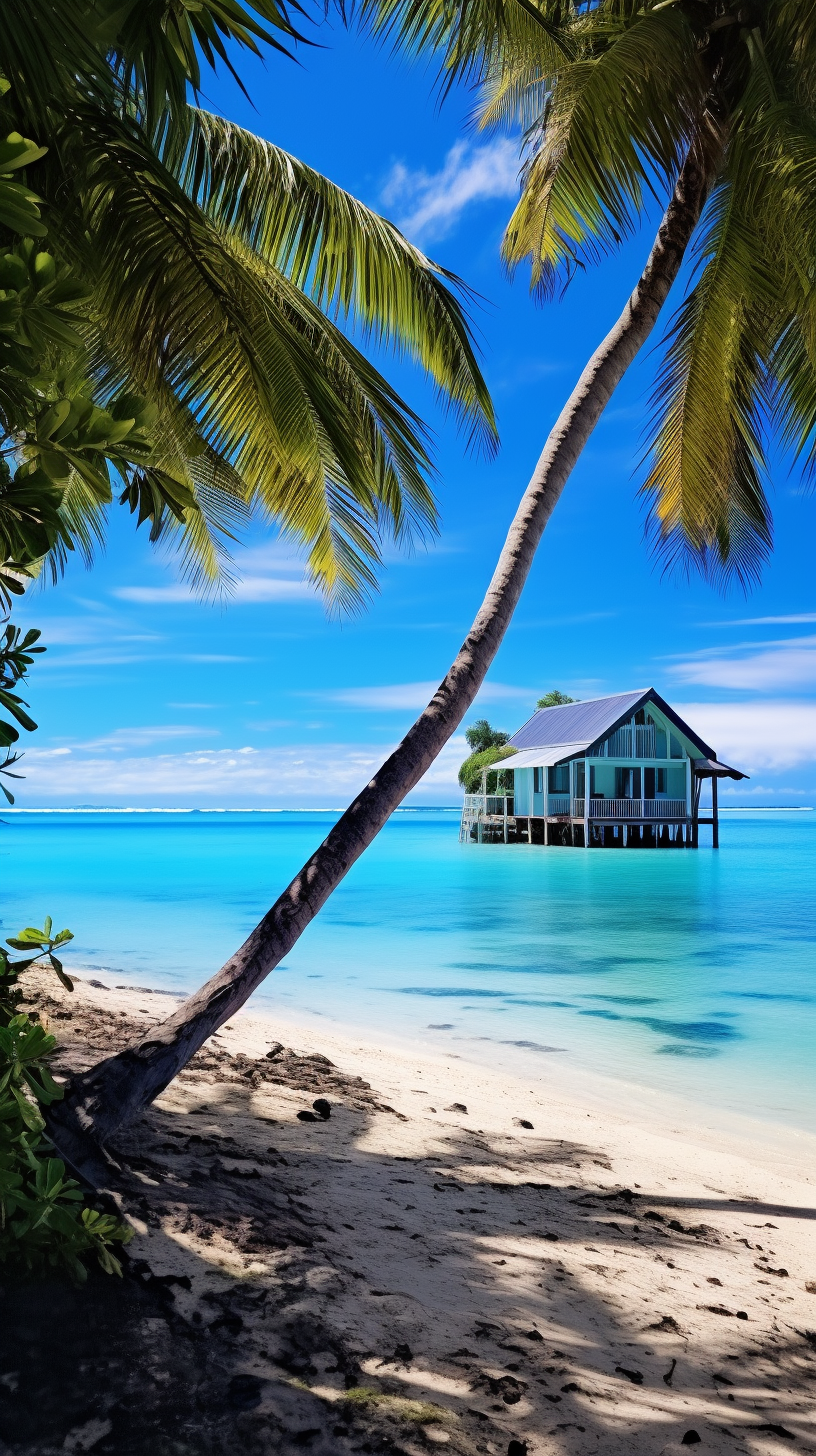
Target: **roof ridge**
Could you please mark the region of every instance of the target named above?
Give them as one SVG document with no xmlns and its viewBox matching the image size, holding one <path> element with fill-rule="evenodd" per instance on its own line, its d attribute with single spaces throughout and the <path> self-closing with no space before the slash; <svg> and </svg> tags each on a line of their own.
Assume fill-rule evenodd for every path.
<svg viewBox="0 0 816 1456">
<path fill-rule="evenodd" d="M 601 695 L 595 698 L 575 700 L 571 703 L 554 704 L 534 710 L 533 716 L 538 712 L 545 712 L 558 708 L 584 705 L 597 702 L 610 701 L 616 698 L 642 695 L 656 690 L 650 686 L 645 688 L 626 690 L 616 693 Z"/>
</svg>

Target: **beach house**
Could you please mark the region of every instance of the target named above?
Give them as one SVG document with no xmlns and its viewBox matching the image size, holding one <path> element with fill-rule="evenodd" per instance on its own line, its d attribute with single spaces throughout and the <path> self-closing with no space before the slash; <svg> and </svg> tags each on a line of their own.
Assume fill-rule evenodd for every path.
<svg viewBox="0 0 816 1456">
<path fill-rule="evenodd" d="M 719 847 L 717 782 L 722 778 L 745 779 L 745 774 L 718 761 L 715 750 L 696 733 L 653 688 L 540 709 L 508 740 L 507 748 L 515 751 L 483 771 L 480 792 L 465 795 L 460 834 L 462 842 L 513 842 L 594 847 L 697 847 L 699 824 L 711 825 L 713 848 Z M 700 817 L 701 790 L 706 780 L 711 783 L 711 809 Z"/>
</svg>

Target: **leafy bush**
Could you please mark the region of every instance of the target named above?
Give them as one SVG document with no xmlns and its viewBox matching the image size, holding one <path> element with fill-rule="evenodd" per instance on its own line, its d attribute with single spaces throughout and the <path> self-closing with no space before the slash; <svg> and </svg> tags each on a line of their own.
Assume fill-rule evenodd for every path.
<svg viewBox="0 0 816 1456">
<path fill-rule="evenodd" d="M 467 793 L 477 793 L 481 786 L 481 776 L 483 769 L 516 753 L 516 749 L 503 746 L 494 746 L 479 752 L 472 753 L 463 763 L 460 768 L 458 778 Z M 513 771 L 508 769 L 498 771 L 487 776 L 488 793 L 508 791 L 512 792 L 513 780 Z"/>
<path fill-rule="evenodd" d="M 474 722 L 465 732 L 465 736 L 472 753 L 479 753 L 491 748 L 503 747 L 508 741 L 510 736 L 506 731 L 494 729 L 485 718 Z"/>
<path fill-rule="evenodd" d="M 538 709 L 545 708 L 573 703 L 577 700 L 565 694 L 558 690 L 551 690 L 542 697 L 538 699 L 536 706 Z"/>
<path fill-rule="evenodd" d="M 74 988 L 53 950 L 74 938 L 67 929 L 53 937 L 50 916 L 41 931 L 30 927 L 6 944 L 35 954 L 14 962 L 0 945 L 0 1262 L 12 1270 L 35 1275 L 53 1269 L 65 1270 L 80 1283 L 88 1276 L 82 1257 L 93 1253 L 105 1272 L 121 1274 L 121 1266 L 110 1246 L 127 1243 L 134 1232 L 114 1216 L 85 1206 L 85 1196 L 77 1181 L 67 1176 L 64 1162 L 51 1155 L 52 1145 L 45 1132 L 45 1123 L 40 1109 L 63 1097 L 63 1089 L 54 1081 L 47 1064 L 56 1047 L 56 1038 L 35 1020 L 17 1010 L 23 996 L 17 984 L 20 974 L 38 961 L 46 958 L 68 991 Z"/>
</svg>

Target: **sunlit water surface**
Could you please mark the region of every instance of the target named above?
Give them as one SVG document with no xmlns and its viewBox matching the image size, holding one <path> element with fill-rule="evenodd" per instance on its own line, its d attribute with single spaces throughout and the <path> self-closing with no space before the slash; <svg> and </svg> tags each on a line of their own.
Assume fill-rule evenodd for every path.
<svg viewBox="0 0 816 1456">
<path fill-rule="evenodd" d="M 563 1057 L 576 1066 L 687 1095 L 706 1104 L 816 1130 L 816 956 L 814 952 L 816 813 L 734 813 L 724 816 L 720 852 L 548 849 L 524 846 L 460 846 L 452 811 L 398 812 L 254 1001 L 259 1010 L 311 1015 L 358 1027 L 363 1034 L 386 1032 L 486 1060 L 524 1047 L 524 1056 Z M 24 813 L 9 815 L 0 831 L 0 912 L 4 936 L 49 914 L 76 933 L 75 948 L 65 961 L 110 981 L 189 991 L 213 973 L 242 940 L 335 821 L 335 813 L 192 813 Z"/>
</svg>

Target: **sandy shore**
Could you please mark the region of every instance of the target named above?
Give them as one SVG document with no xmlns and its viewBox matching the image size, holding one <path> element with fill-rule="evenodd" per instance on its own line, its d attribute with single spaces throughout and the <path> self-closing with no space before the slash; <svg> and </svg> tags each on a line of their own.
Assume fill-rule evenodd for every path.
<svg viewBox="0 0 816 1456">
<path fill-rule="evenodd" d="M 123 1203 L 138 1232 L 129 1252 L 142 1281 L 165 1290 L 177 1321 L 209 1342 L 207 1357 L 246 1398 L 233 1413 L 240 1451 L 426 1452 L 433 1447 L 524 1456 L 679 1452 L 692 1445 L 714 1453 L 816 1452 L 816 1212 L 813 1138 L 763 1125 L 719 1126 L 716 1118 L 695 1122 L 680 1102 L 587 1078 L 567 1081 L 553 1059 L 512 1072 L 395 1044 L 377 1047 L 354 1036 L 247 1014 L 234 1018 L 113 1150 L 122 1168 Z M 170 996 L 78 982 L 73 998 L 37 972 L 34 996 L 63 1044 L 64 1068 L 86 1065 L 169 1012 Z M 304 1120 L 320 1097 L 332 1104 L 329 1120 Z"/>
</svg>

